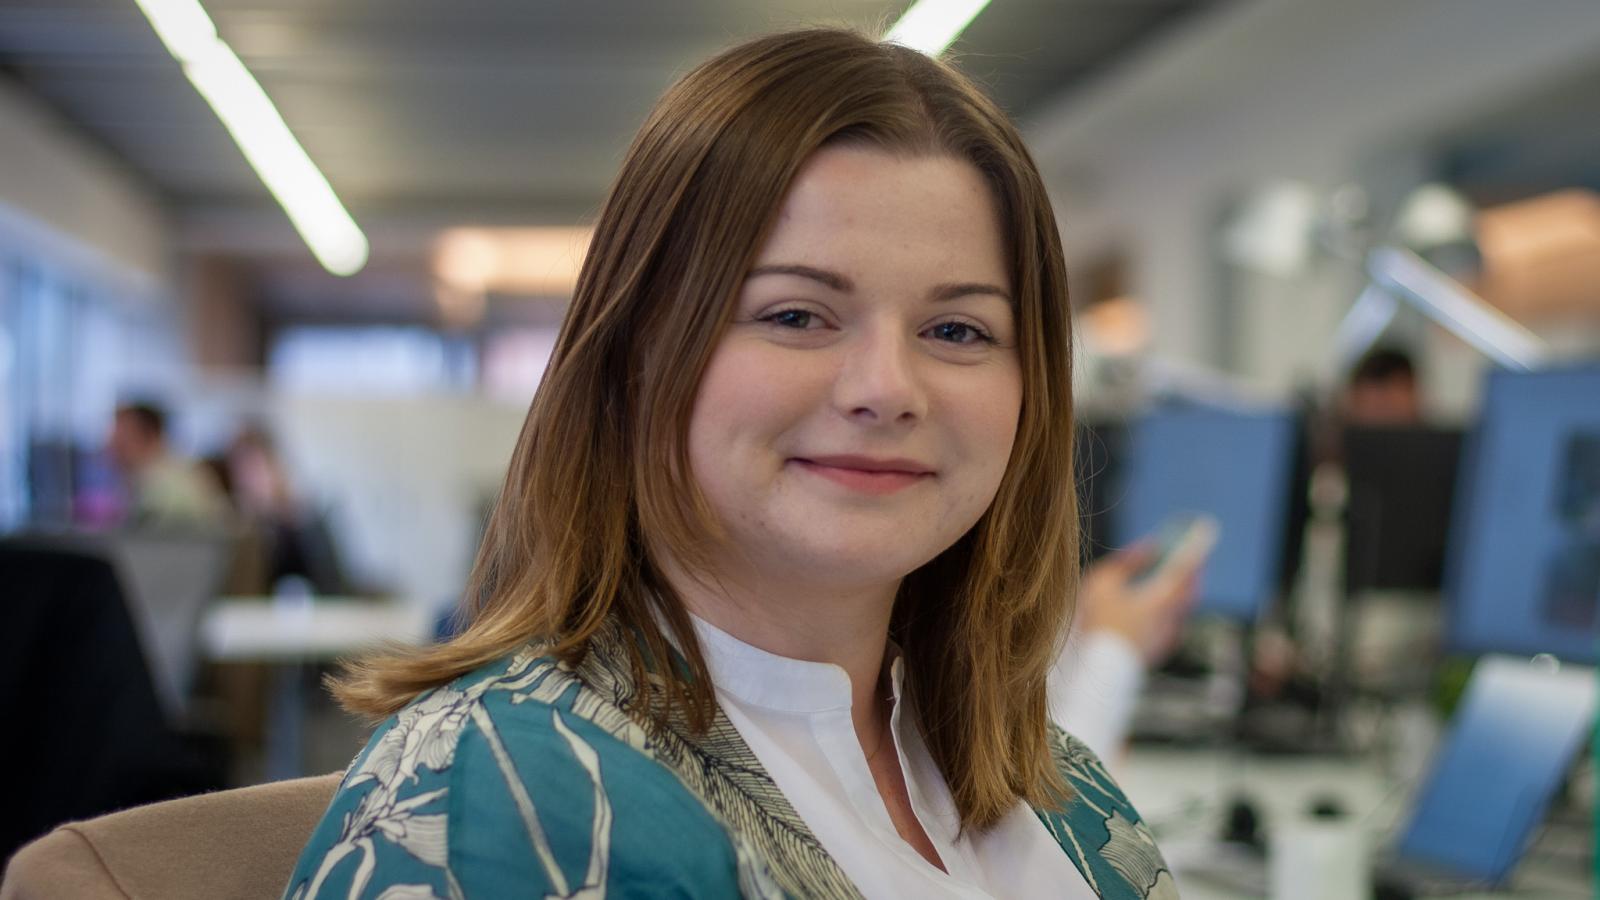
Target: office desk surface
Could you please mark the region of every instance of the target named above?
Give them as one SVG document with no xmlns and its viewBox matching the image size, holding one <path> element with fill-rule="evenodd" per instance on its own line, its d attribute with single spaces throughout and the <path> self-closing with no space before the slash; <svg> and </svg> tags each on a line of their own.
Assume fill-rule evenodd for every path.
<svg viewBox="0 0 1600 900">
<path fill-rule="evenodd" d="M 1273 831 L 1302 818 L 1313 803 L 1331 799 L 1344 808 L 1367 836 L 1375 857 L 1404 823 L 1412 785 L 1385 775 L 1377 761 L 1368 759 L 1252 756 L 1229 751 L 1136 747 L 1112 769 L 1133 802 L 1153 828 L 1172 867 L 1184 900 L 1229 900 L 1261 896 L 1204 876 L 1198 869 L 1217 869 L 1217 842 L 1232 801 L 1246 797 L 1258 813 L 1260 833 L 1270 842 Z M 1492 898 L 1506 900 L 1586 900 L 1596 896 L 1593 876 L 1576 860 L 1547 858 L 1538 844 L 1516 871 L 1509 891 L 1451 894 L 1453 900 Z M 1593 848 L 1592 829 L 1584 843 Z"/>
<path fill-rule="evenodd" d="M 296 662 L 331 661 L 383 642 L 421 644 L 431 637 L 432 617 L 414 604 L 331 597 L 319 597 L 287 602 L 268 597 L 227 597 L 207 608 L 200 625 L 201 645 L 204 655 L 213 661 Z"/>
</svg>

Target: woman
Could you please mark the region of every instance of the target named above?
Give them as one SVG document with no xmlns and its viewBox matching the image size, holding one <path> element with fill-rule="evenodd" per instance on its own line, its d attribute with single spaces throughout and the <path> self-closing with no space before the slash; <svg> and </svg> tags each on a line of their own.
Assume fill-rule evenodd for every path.
<svg viewBox="0 0 1600 900">
<path fill-rule="evenodd" d="M 474 573 L 466 631 L 438 648 L 365 660 L 335 687 L 351 710 L 389 718 L 352 766 L 289 885 L 288 897 L 608 896 L 1174 896 L 1175 890 L 1147 830 L 1095 758 L 1048 722 L 1046 682 L 1060 643 L 1078 562 L 1071 464 L 1070 330 L 1061 247 L 1043 186 L 1013 126 L 967 80 L 937 61 L 845 32 L 818 29 L 757 39 L 707 61 L 665 94 L 642 128 L 600 215 L 564 329 L 531 409 Z"/>
</svg>

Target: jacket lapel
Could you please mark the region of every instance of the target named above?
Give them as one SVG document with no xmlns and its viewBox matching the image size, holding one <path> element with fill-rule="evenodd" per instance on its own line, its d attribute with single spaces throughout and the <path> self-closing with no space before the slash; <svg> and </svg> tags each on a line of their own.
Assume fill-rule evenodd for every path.
<svg viewBox="0 0 1600 900">
<path fill-rule="evenodd" d="M 1055 764 L 1072 790 L 1064 810 L 1033 809 L 1037 815 L 1101 900 L 1177 900 L 1177 888 L 1149 830 L 1097 757 L 1079 741 L 1052 725 L 1050 737 Z"/>
<path fill-rule="evenodd" d="M 725 823 L 736 841 L 741 838 L 765 864 L 773 881 L 787 896 L 860 899 L 859 891 L 828 854 L 719 707 L 710 728 L 700 735 L 690 729 L 682 710 L 672 709 L 664 728 L 652 729 L 651 748 L 657 760 L 667 767 Z M 610 628 L 592 640 L 588 654 L 577 668 L 578 676 L 624 710 L 639 707 L 643 700 L 639 687 L 632 683 L 618 630 Z M 656 690 L 658 685 L 646 684 L 644 691 Z"/>
</svg>

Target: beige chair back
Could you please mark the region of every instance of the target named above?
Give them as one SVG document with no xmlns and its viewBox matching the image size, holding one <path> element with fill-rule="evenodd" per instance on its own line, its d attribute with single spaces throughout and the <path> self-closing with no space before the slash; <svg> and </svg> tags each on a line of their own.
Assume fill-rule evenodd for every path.
<svg viewBox="0 0 1600 900">
<path fill-rule="evenodd" d="M 18 851 L 9 862 L 0 891 L 0 900 L 43 900 L 47 898 L 201 900 L 228 898 L 274 900 L 281 896 L 301 852 L 337 789 L 341 776 L 337 773 L 167 801 L 62 826 Z"/>
</svg>

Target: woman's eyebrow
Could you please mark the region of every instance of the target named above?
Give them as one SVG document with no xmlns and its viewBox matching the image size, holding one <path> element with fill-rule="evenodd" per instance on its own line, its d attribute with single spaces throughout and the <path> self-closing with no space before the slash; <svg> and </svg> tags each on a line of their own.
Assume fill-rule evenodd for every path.
<svg viewBox="0 0 1600 900">
<path fill-rule="evenodd" d="M 850 279 L 839 273 L 806 265 L 790 264 L 769 264 L 757 266 L 747 274 L 747 280 L 753 278 L 766 275 L 786 275 L 802 277 L 816 281 L 833 290 L 843 293 L 854 291 L 854 284 Z"/>
<path fill-rule="evenodd" d="M 976 282 L 963 282 L 937 285 L 930 293 L 930 298 L 935 301 L 946 301 L 974 295 L 991 295 L 1014 305 L 1014 300 L 1008 291 L 998 286 L 992 284 Z"/>
<path fill-rule="evenodd" d="M 856 289 L 851 279 L 841 273 L 802 264 L 767 264 L 754 267 L 747 276 L 747 279 L 770 275 L 783 275 L 807 278 L 840 293 L 849 293 Z M 1009 292 L 1003 288 L 993 284 L 978 282 L 957 282 L 937 285 L 929 291 L 929 297 L 933 302 L 946 301 L 976 295 L 990 295 L 1011 303 L 1015 303 Z"/>
</svg>

